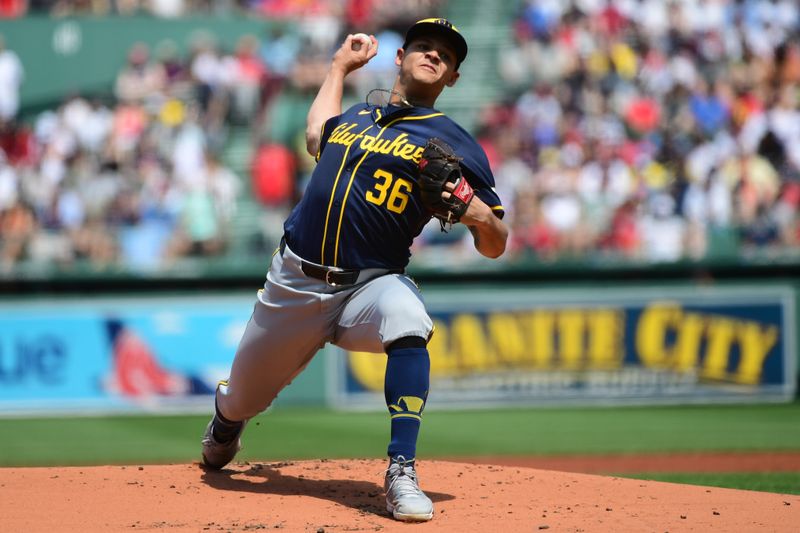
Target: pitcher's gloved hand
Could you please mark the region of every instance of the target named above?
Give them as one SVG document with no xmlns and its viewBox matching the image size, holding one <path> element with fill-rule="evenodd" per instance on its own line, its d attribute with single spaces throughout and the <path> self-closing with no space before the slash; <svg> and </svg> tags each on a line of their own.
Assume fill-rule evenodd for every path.
<svg viewBox="0 0 800 533">
<path fill-rule="evenodd" d="M 449 145 L 437 138 L 430 138 L 426 144 L 418 164 L 418 170 L 417 183 L 420 189 L 421 201 L 440 222 L 444 231 L 445 224 L 456 224 L 467 210 L 474 195 L 473 189 L 464 177 L 459 163 L 460 159 Z M 451 193 L 445 198 L 442 193 L 448 190 L 445 187 L 447 183 L 453 183 L 454 187 Z"/>
</svg>

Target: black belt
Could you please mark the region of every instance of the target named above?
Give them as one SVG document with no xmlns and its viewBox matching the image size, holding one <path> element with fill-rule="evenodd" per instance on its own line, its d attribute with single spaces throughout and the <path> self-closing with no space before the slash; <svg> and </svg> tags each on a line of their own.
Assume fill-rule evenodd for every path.
<svg viewBox="0 0 800 533">
<path fill-rule="evenodd" d="M 352 285 L 357 283 L 361 271 L 357 269 L 336 269 L 333 267 L 328 267 L 311 263 L 301 259 L 301 270 L 308 276 L 324 281 L 328 284 L 333 286 L 346 285 Z M 282 256 L 286 247 L 286 239 L 282 236 L 279 248 Z M 403 273 L 404 269 L 390 269 L 385 274 L 394 274 Z"/>
<path fill-rule="evenodd" d="M 308 276 L 324 281 L 330 285 L 334 286 L 343 285 L 351 285 L 356 283 L 360 274 L 360 270 L 350 269 L 335 269 L 311 263 L 301 259 L 301 270 Z M 281 238 L 279 249 L 282 256 L 286 247 L 286 241 L 285 236 Z"/>
<path fill-rule="evenodd" d="M 335 286 L 342 285 L 351 285 L 357 282 L 360 272 L 359 270 L 334 270 L 328 267 L 318 265 L 301 260 L 301 270 L 308 276 L 325 281 L 327 284 Z"/>
</svg>

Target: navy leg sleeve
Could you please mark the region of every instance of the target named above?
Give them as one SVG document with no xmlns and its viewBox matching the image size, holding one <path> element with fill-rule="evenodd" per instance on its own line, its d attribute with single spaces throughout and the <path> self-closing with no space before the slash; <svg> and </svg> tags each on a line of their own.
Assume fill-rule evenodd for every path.
<svg viewBox="0 0 800 533">
<path fill-rule="evenodd" d="M 391 417 L 391 441 L 388 447 L 388 454 L 391 458 L 402 456 L 407 460 L 414 460 L 416 453 L 416 445 L 421 422 L 421 417 L 428 394 L 430 366 L 429 355 L 423 339 L 421 347 L 398 347 L 398 343 L 392 344 L 387 350 L 388 357 L 384 388 L 386 401 Z M 400 343 L 400 346 L 407 346 L 409 343 Z"/>
</svg>

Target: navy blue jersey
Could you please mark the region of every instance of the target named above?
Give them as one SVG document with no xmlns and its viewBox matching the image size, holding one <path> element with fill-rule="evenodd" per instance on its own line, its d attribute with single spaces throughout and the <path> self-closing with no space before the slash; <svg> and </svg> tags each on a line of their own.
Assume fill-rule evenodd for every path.
<svg viewBox="0 0 800 533">
<path fill-rule="evenodd" d="M 404 268 L 409 260 L 411 243 L 431 217 L 421 201 L 415 181 L 416 167 L 428 138 L 437 137 L 448 143 L 462 159 L 462 171 L 478 197 L 501 219 L 504 211 L 494 188 L 494 178 L 484 151 L 466 131 L 442 113 L 432 108 L 387 106 L 381 107 L 361 103 L 328 120 L 323 127 L 316 167 L 302 199 L 289 216 L 284 226 L 287 241 L 291 249 L 306 260 L 324 265 L 348 268 Z"/>
</svg>

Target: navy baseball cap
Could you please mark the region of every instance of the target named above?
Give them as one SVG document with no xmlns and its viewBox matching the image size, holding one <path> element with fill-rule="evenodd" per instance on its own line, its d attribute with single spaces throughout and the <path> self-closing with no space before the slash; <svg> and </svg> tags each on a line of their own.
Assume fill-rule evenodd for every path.
<svg viewBox="0 0 800 533">
<path fill-rule="evenodd" d="M 403 49 L 406 49 L 409 43 L 416 38 L 427 35 L 436 35 L 441 37 L 451 44 L 456 53 L 457 66 L 461 64 L 467 56 L 468 46 L 466 41 L 458 29 L 450 22 L 446 19 L 442 18 L 429 18 L 418 21 L 410 27 L 406 34 Z"/>
</svg>

